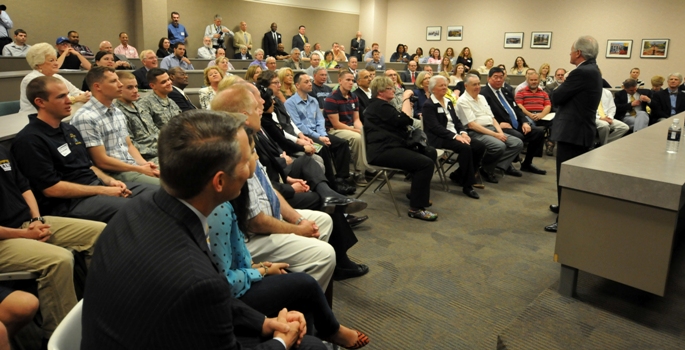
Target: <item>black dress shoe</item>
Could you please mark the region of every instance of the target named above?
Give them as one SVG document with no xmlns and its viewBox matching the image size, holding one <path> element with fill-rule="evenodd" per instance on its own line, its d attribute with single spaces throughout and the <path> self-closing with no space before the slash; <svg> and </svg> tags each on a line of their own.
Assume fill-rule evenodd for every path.
<svg viewBox="0 0 685 350">
<path fill-rule="evenodd" d="M 549 206 L 550 211 L 551 211 L 556 214 L 560 213 L 559 212 L 559 205 L 555 205 L 553 204 Z"/>
<path fill-rule="evenodd" d="M 333 275 L 333 279 L 337 281 L 363 276 L 369 272 L 369 267 L 364 264 L 357 264 L 357 268 L 345 269 L 336 267 Z"/>
<path fill-rule="evenodd" d="M 345 212 L 349 214 L 355 213 L 365 209 L 368 205 L 365 201 L 357 199 L 349 198 L 325 197 L 323 204 L 323 211 L 328 213 L 332 213 L 335 211 L 335 207 L 340 206 L 345 206 L 346 208 Z"/>
<path fill-rule="evenodd" d="M 547 172 L 548 171 L 544 170 L 538 168 L 531 163 L 531 164 L 521 166 L 521 171 L 523 171 L 541 175 L 545 175 Z"/>
<path fill-rule="evenodd" d="M 347 215 L 346 219 L 348 223 L 351 227 L 353 227 L 357 226 L 368 219 L 368 217 L 367 215 L 361 216 Z"/>
<path fill-rule="evenodd" d="M 347 183 L 342 179 L 338 179 L 340 180 L 336 180 L 336 182 L 337 192 L 343 195 L 351 195 L 355 193 L 356 191 L 356 187 Z"/>
<path fill-rule="evenodd" d="M 518 177 L 522 177 L 523 175 L 523 174 L 512 166 L 510 164 L 509 168 L 506 169 L 504 173 L 511 176 Z"/>
<path fill-rule="evenodd" d="M 470 187 L 464 187 L 463 189 L 463 193 L 469 197 L 471 198 L 478 199 L 480 198 L 478 194 L 473 188 L 469 186 Z"/>
<path fill-rule="evenodd" d="M 544 230 L 548 232 L 557 232 L 558 224 L 557 222 L 554 223 L 544 227 Z"/>
<path fill-rule="evenodd" d="M 481 168 L 479 171 L 481 175 L 481 177 L 484 181 L 492 183 L 498 183 L 498 181 L 494 174 L 490 173 L 485 170 Z"/>
</svg>

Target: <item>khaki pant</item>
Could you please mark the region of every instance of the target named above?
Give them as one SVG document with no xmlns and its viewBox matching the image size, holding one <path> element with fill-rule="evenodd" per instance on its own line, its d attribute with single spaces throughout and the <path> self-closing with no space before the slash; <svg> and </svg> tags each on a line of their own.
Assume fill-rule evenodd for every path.
<svg viewBox="0 0 685 350">
<path fill-rule="evenodd" d="M 327 134 L 333 135 L 342 139 L 347 140 L 350 146 L 351 152 L 351 158 L 354 165 L 354 169 L 355 173 L 361 173 L 363 174 L 366 169 L 364 165 L 363 160 L 361 154 L 362 149 L 361 140 L 361 134 L 353 131 L 346 130 L 342 130 L 330 129 Z"/>
<path fill-rule="evenodd" d="M 86 261 L 89 265 L 95 242 L 106 225 L 100 222 L 68 218 L 45 216 L 46 224 L 51 225 L 52 236 L 45 242 L 40 242 L 36 240 L 19 238 L 0 240 L 0 272 L 9 272 L 28 271 L 38 273 L 37 283 L 43 324 L 44 337 L 50 337 L 57 326 L 77 302 L 74 288 L 73 275 L 74 262 L 72 253 L 64 248 L 70 248 L 76 251 L 85 253 Z M 21 228 L 27 228 L 29 223 L 25 222 Z"/>
</svg>

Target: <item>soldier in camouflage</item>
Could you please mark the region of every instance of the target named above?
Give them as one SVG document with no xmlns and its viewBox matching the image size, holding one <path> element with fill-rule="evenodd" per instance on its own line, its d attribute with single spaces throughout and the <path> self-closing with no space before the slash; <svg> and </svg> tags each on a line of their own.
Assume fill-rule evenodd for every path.
<svg viewBox="0 0 685 350">
<path fill-rule="evenodd" d="M 123 86 L 121 97 L 115 101 L 116 107 L 122 111 L 126 118 L 127 129 L 132 142 L 145 160 L 158 164 L 158 154 L 157 143 L 159 130 L 155 125 L 150 115 L 146 111 L 142 112 L 137 102 L 139 97 L 136 78 L 131 72 L 117 72 L 119 79 Z"/>
<path fill-rule="evenodd" d="M 147 113 L 152 119 L 156 127 L 160 129 L 172 118 L 181 113 L 181 110 L 175 102 L 167 97 L 172 90 L 172 83 L 166 70 L 158 68 L 152 68 L 147 73 L 148 82 L 153 92 L 139 100 L 138 106 L 141 111 L 141 115 Z"/>
</svg>

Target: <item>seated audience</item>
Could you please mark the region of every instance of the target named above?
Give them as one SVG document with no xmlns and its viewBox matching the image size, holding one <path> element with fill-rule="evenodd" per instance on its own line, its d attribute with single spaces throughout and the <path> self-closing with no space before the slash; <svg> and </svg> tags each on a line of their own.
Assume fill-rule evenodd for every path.
<svg viewBox="0 0 685 350">
<path fill-rule="evenodd" d="M 156 56 L 161 59 L 162 59 L 170 55 L 173 55 L 173 49 L 171 48 L 171 44 L 168 38 L 164 37 L 162 37 L 159 42 L 158 45 L 158 49 L 156 52 Z"/>
<path fill-rule="evenodd" d="M 323 109 L 325 99 L 333 92 L 332 88 L 325 84 L 330 81 L 328 76 L 328 72 L 326 68 L 320 66 L 314 69 L 314 78 L 311 91 L 310 90 L 309 95 L 317 99 L 318 105 L 320 109 Z"/>
<path fill-rule="evenodd" d="M 333 54 L 333 60 L 339 62 L 347 62 L 348 60 L 347 56 L 345 52 L 345 49 L 343 45 L 339 45 L 337 42 L 333 42 L 331 51 Z"/>
<path fill-rule="evenodd" d="M 431 93 L 429 89 L 429 80 L 432 75 L 429 73 L 424 71 L 419 73 L 415 83 L 416 87 L 414 90 L 409 90 L 405 92 L 402 98 L 403 103 L 402 107 L 402 111 L 408 115 L 412 115 L 416 119 L 421 119 L 422 112 L 424 103 L 430 98 Z M 416 99 L 412 104 L 410 97 L 415 95 Z"/>
<path fill-rule="evenodd" d="M 145 113 L 141 113 L 138 103 L 139 96 L 136 79 L 134 75 L 128 72 L 117 72 L 117 75 L 122 85 L 122 93 L 120 97 L 114 101 L 115 106 L 122 112 L 125 117 L 128 134 L 131 141 L 142 157 L 147 161 L 158 164 L 157 139 L 158 141 L 159 130 L 155 125 L 149 114 Z"/>
<path fill-rule="evenodd" d="M 353 56 L 349 58 L 348 62 L 347 67 L 345 70 L 349 72 L 353 75 L 353 80 L 356 84 L 356 80 L 358 73 L 358 61 L 356 57 L 357 56 Z"/>
<path fill-rule="evenodd" d="M 203 39 L 203 46 L 199 47 L 197 51 L 197 58 L 204 59 L 214 60 L 216 57 L 216 49 L 212 47 L 212 40 L 209 36 L 205 36 Z"/>
<path fill-rule="evenodd" d="M 0 253 L 3 257 L 0 263 L 0 272 L 30 271 L 38 273 L 37 283 L 42 319 L 42 335 L 45 343 L 68 312 L 77 302 L 73 278 L 74 261 L 72 253 L 64 248 L 72 249 L 82 254 L 88 265 L 93 252 L 93 246 L 106 224 L 99 222 L 51 216 L 42 216 L 28 181 L 19 170 L 12 156 L 8 150 L 0 145 L 0 161 L 4 171 L 0 173 L 0 209 Z M 10 336 L 14 334 L 31 320 L 38 307 L 38 302 L 33 295 L 22 292 L 13 292 L 0 287 L 0 329 L 2 324 L 6 326 Z"/>
<path fill-rule="evenodd" d="M 543 63 L 540 68 L 538 72 L 539 74 L 539 86 L 541 89 L 545 89 L 546 85 L 554 82 L 554 77 L 549 74 L 551 69 L 549 64 L 547 63 Z"/>
<path fill-rule="evenodd" d="M 258 48 L 255 52 L 254 56 L 255 60 L 254 61 L 250 63 L 250 66 L 258 65 L 262 70 L 266 70 L 267 68 L 264 59 L 264 50 Z"/>
<path fill-rule="evenodd" d="M 366 67 L 370 67 L 371 66 L 375 68 L 375 70 L 385 70 L 385 64 L 382 60 L 382 57 L 379 50 L 373 50 L 371 53 L 371 59 L 367 61 Z"/>
<path fill-rule="evenodd" d="M 566 74 L 566 70 L 563 68 L 559 68 L 555 71 L 554 80 L 552 83 L 547 83 L 544 90 L 550 95 L 550 99 L 551 99 L 551 95 L 554 90 L 555 89 L 565 81 Z M 553 112 L 554 110 L 554 105 L 553 107 Z"/>
<path fill-rule="evenodd" d="M 542 86 L 539 84 L 540 76 L 534 72 L 527 76 L 526 85 L 522 90 L 516 93 L 515 101 L 522 113 L 532 121 L 534 125 L 546 129 L 550 128 L 552 125 L 552 121 L 543 120 L 551 111 L 551 101 L 547 93 L 542 90 Z M 546 147 L 549 154 L 549 149 L 554 147 L 553 141 L 546 141 Z"/>
<path fill-rule="evenodd" d="M 471 139 L 466 129 L 457 116 L 453 103 L 445 96 L 448 90 L 448 80 L 442 76 L 434 76 L 429 79 L 429 90 L 431 94 L 430 99 L 422 107 L 422 118 L 429 145 L 437 148 L 448 149 L 458 154 L 459 167 L 448 176 L 452 181 L 462 186 L 462 192 L 470 198 L 479 199 L 480 197 L 473 187 L 477 182 L 476 178 L 477 168 L 485 152 L 485 145 L 480 141 Z"/>
<path fill-rule="evenodd" d="M 430 185 L 437 156 L 436 150 L 432 147 L 428 146 L 420 151 L 409 147 L 406 142 L 407 128 L 413 124 L 413 118 L 398 110 L 389 102 L 394 98 L 395 85 L 390 78 L 383 76 L 378 76 L 370 83 L 373 97 L 365 112 L 363 131 L 366 142 L 368 164 L 402 169 L 411 175 L 410 207 L 408 213 L 408 217 L 430 221 L 434 221 L 438 218 L 437 214 L 426 209 L 432 205 L 430 198 Z"/>
<path fill-rule="evenodd" d="M 440 64 L 442 60 L 440 50 L 437 48 L 435 48 L 432 53 L 428 59 L 425 63 L 432 64 Z"/>
<path fill-rule="evenodd" d="M 416 61 L 418 64 L 420 60 L 423 59 L 423 51 L 421 47 L 418 47 L 415 52 L 415 53 L 410 56 L 410 61 Z"/>
<path fill-rule="evenodd" d="M 515 59 L 515 61 L 514 65 L 510 68 L 510 73 L 514 75 L 523 75 L 525 71 L 529 68 L 523 57 L 519 56 Z"/>
<path fill-rule="evenodd" d="M 12 145 L 12 153 L 17 162 L 18 168 L 28 179 L 36 197 L 41 214 L 64 216 L 107 222 L 114 216 L 119 209 L 128 203 L 127 198 L 151 190 L 155 190 L 158 186 L 139 183 L 125 183 L 114 179 L 92 164 L 82 136 L 74 126 L 61 121 L 71 113 L 71 102 L 67 97 L 68 90 L 62 81 L 54 77 L 37 77 L 27 87 L 27 96 L 38 110 L 37 115 L 32 115 L 28 125 L 17 134 Z"/>
<path fill-rule="evenodd" d="M 294 73 L 292 69 L 285 67 L 277 71 L 278 78 L 281 86 L 280 89 L 281 94 L 277 96 L 283 104 L 289 98 L 295 94 L 297 89 L 296 89 L 293 78 L 294 78 Z"/>
<path fill-rule="evenodd" d="M 364 57 L 364 61 L 366 62 L 377 61 L 385 63 L 385 61 L 384 57 L 379 48 L 379 44 L 377 43 L 373 43 L 370 48 L 368 46 L 365 50 Z M 379 57 L 376 61 L 373 56 L 373 50 L 378 51 Z"/>
<path fill-rule="evenodd" d="M 32 46 L 27 44 L 26 43 L 27 37 L 27 33 L 22 29 L 16 29 L 14 32 L 14 38 L 13 42 L 6 45 L 4 47 L 2 50 L 2 56 L 13 57 L 25 57 L 29 48 Z"/>
<path fill-rule="evenodd" d="M 277 68 L 276 58 L 270 56 L 266 58 L 265 63 L 267 70 L 273 71 L 275 72 Z"/>
<path fill-rule="evenodd" d="M 120 44 L 114 50 L 114 54 L 126 56 L 124 57 L 129 58 L 139 58 L 138 52 L 136 48 L 128 44 L 128 40 L 129 40 L 127 32 L 121 32 L 119 35 Z"/>
<path fill-rule="evenodd" d="M 110 67 L 94 67 L 86 76 L 86 80 L 92 91 L 93 97 L 76 112 L 70 122 L 80 133 L 93 164 L 117 180 L 125 182 L 138 182 L 159 185 L 159 169 L 155 163 L 146 161 L 132 143 L 126 127 L 126 119 L 122 112 L 113 105 L 114 100 L 120 97 L 122 85 L 117 76 L 114 69 Z"/>
<path fill-rule="evenodd" d="M 492 58 L 488 58 L 484 63 L 484 65 L 478 68 L 479 73 L 482 74 L 488 74 L 490 70 L 494 65 L 494 59 Z"/>
<path fill-rule="evenodd" d="M 458 63 L 454 68 L 449 78 L 450 86 L 455 85 L 459 82 L 463 82 L 466 71 L 465 73 L 465 67 L 462 63 Z"/>
<path fill-rule="evenodd" d="M 319 66 L 328 69 L 334 69 L 338 66 L 338 62 L 334 60 L 334 57 L 332 51 L 326 51 L 324 55 L 324 60 L 320 62 Z"/>
<path fill-rule="evenodd" d="M 304 70 L 311 77 L 309 78 L 314 79 L 315 75 L 315 71 L 318 71 L 320 66 L 321 61 L 321 57 L 318 53 L 314 52 L 311 56 L 310 65 L 311 66 Z M 331 83 L 330 79 L 326 72 L 326 79 L 325 83 Z M 320 68 L 326 70 L 324 69 L 326 68 L 322 67 Z"/>
<path fill-rule="evenodd" d="M 402 82 L 415 84 L 416 79 L 418 74 L 417 70 L 418 68 L 418 63 L 412 60 L 407 63 L 407 71 L 401 72 L 400 74 Z"/>
<path fill-rule="evenodd" d="M 68 90 L 68 97 L 72 103 L 84 103 L 88 101 L 91 95 L 90 92 L 84 92 L 75 87 L 72 83 L 58 74 L 59 66 L 53 47 L 46 43 L 39 43 L 32 46 L 27 52 L 26 59 L 29 65 L 33 70 L 22 79 L 20 86 L 20 112 L 26 112 L 35 113 L 36 109 L 27 97 L 26 90 L 29 83 L 37 77 L 46 76 L 53 76 L 61 80 L 66 86 Z"/>
<path fill-rule="evenodd" d="M 639 88 L 643 88 L 645 84 L 644 83 L 644 82 L 638 79 L 640 75 L 640 69 L 636 67 L 630 70 L 630 78 L 636 80 L 638 89 Z"/>
<path fill-rule="evenodd" d="M 167 124 L 169 120 L 180 114 L 181 110 L 175 102 L 167 96 L 173 91 L 172 81 L 167 71 L 159 68 L 152 68 L 147 74 L 147 79 L 153 92 L 140 99 L 138 106 L 146 113 L 150 115 L 157 128 L 161 130 L 163 126 Z"/>
<path fill-rule="evenodd" d="M 607 89 L 602 89 L 602 97 L 597 111 L 596 122 L 598 136 L 600 145 L 604 145 L 610 142 L 616 141 L 629 132 L 629 126 L 621 121 L 614 119 L 616 111 L 616 106 L 613 99 L 613 94 Z"/>
<path fill-rule="evenodd" d="M 312 53 L 317 53 L 322 60 L 324 56 L 324 51 L 321 50 L 321 47 L 319 43 L 315 43 L 313 47 L 313 49 Z"/>
<path fill-rule="evenodd" d="M 371 95 L 370 84 L 372 80 L 371 73 L 367 70 L 360 70 L 356 81 L 357 83 L 357 89 L 353 90 L 353 94 L 355 94 L 359 102 L 359 117 L 363 124 L 364 118 L 364 113 L 365 109 L 369 104 L 371 99 Z"/>
<path fill-rule="evenodd" d="M 204 82 L 205 86 L 199 90 L 199 96 L 201 107 L 202 109 L 209 110 L 210 108 L 211 102 L 214 98 L 216 93 L 217 93 L 219 82 L 223 79 L 224 75 L 218 67 L 207 67 L 204 71 Z"/>
<path fill-rule="evenodd" d="M 186 57 L 184 57 L 185 53 L 185 43 L 180 42 L 172 45 L 174 53 L 163 58 L 160 64 L 160 68 L 165 69 L 169 69 L 173 67 L 180 67 L 186 70 L 195 70 L 190 60 Z"/>
<path fill-rule="evenodd" d="M 493 183 L 499 183 L 493 172 L 496 167 L 505 170 L 510 169 L 513 161 L 519 154 L 523 146 L 523 142 L 518 138 L 504 133 L 493 113 L 485 97 L 480 94 L 480 77 L 468 73 L 465 83 L 465 92 L 457 102 L 457 114 L 462 122 L 468 129 L 469 136 L 473 139 L 483 142 L 486 146 L 486 152 L 481 162 L 480 174 L 484 180 Z"/>
<path fill-rule="evenodd" d="M 99 46 L 100 51 L 104 51 L 108 53 L 113 55 L 115 65 L 115 69 L 124 70 L 135 69 L 135 66 L 123 55 L 115 54 L 112 45 L 109 41 L 102 41 Z"/>
<path fill-rule="evenodd" d="M 304 336 L 305 324 L 303 314 L 282 309 L 278 318 L 268 318 L 233 297 L 231 287 L 213 265 L 207 239 L 207 218 L 218 205 L 237 197 L 249 174 L 250 148 L 240 118 L 227 118 L 224 113 L 197 111 L 187 113 L 172 122 L 160 135 L 160 164 L 166 171 L 162 174 L 164 186 L 159 192 L 128 205 L 106 230 L 99 241 L 86 285 L 83 312 L 82 347 L 102 349 L 131 348 L 204 349 L 255 347 L 289 349 L 301 340 L 300 349 L 326 349 L 317 339 Z M 225 185 L 213 186 L 213 181 L 220 181 Z M 131 319 L 132 313 L 140 316 Z"/>
<path fill-rule="evenodd" d="M 685 93 L 680 88 L 683 81 L 683 76 L 679 73 L 672 73 L 668 75 L 667 82 L 668 87 L 660 91 L 654 93 L 654 102 L 651 104 L 653 120 L 658 121 L 668 118 L 685 111 Z"/>
<path fill-rule="evenodd" d="M 188 84 L 188 75 L 182 68 L 178 67 L 174 67 L 167 71 L 168 75 L 172 82 L 172 91 L 168 94 L 168 98 L 174 101 L 179 108 L 184 112 L 188 110 L 198 109 L 191 101 L 185 93 L 184 90 Z"/>
<path fill-rule="evenodd" d="M 525 73 L 525 77 L 526 79 L 518 85 L 516 87 L 514 90 L 514 95 L 521 91 L 526 87 L 528 86 L 528 82 L 527 82 L 529 75 L 530 75 L 534 73 L 538 74 L 534 68 L 528 68 Z M 505 78 L 506 80 L 506 75 Z"/>
<path fill-rule="evenodd" d="M 244 45 L 240 45 L 239 52 L 235 53 L 234 55 L 234 59 L 243 60 L 251 60 L 253 59 L 252 55 L 248 52 L 247 48 L 248 47 Z"/>
<path fill-rule="evenodd" d="M 387 69 L 384 73 L 384 75 L 390 78 L 393 83 L 395 87 L 395 97 L 389 102 L 394 106 L 401 111 L 403 98 L 402 97 L 405 91 L 404 87 L 396 71 L 392 69 Z"/>
<path fill-rule="evenodd" d="M 257 78 L 262 72 L 264 69 L 259 65 L 250 65 L 248 68 L 244 77 L 245 81 L 252 83 L 256 82 Z"/>
<path fill-rule="evenodd" d="M 285 60 L 291 57 L 290 56 L 285 50 L 284 45 L 281 43 L 280 42 L 277 46 L 277 49 L 275 55 L 275 59 L 280 60 Z"/>
<path fill-rule="evenodd" d="M 300 57 L 300 50 L 297 48 L 293 48 L 290 53 L 290 56 L 286 61 L 284 66 L 289 68 L 293 70 L 299 70 L 303 69 L 303 66 Z"/>
<path fill-rule="evenodd" d="M 94 64 L 91 69 L 98 66 L 103 67 L 115 68 L 114 55 L 110 54 L 104 51 L 99 51 L 95 56 L 95 60 Z M 87 79 L 84 77 L 81 90 L 86 91 L 91 91 L 87 83 Z"/>
<path fill-rule="evenodd" d="M 287 100 L 285 104 L 287 112 L 302 133 L 320 145 L 328 147 L 333 156 L 333 161 L 336 172 L 336 186 L 339 192 L 345 194 L 353 194 L 355 190 L 354 186 L 348 186 L 345 181 L 349 176 L 349 168 L 351 156 L 348 142 L 342 139 L 327 133 L 325 126 L 325 121 L 317 98 L 312 96 L 312 84 L 309 75 L 302 73 L 297 73 L 294 78 L 295 84 L 297 89 L 297 93 Z M 326 73 L 325 69 L 318 67 L 317 75 L 320 79 L 322 74 Z M 322 96 L 322 101 L 329 95 Z"/>
<path fill-rule="evenodd" d="M 95 55 L 94 54 L 89 47 L 84 45 L 80 45 L 79 39 L 80 39 L 79 33 L 75 31 L 69 31 L 67 35 L 68 38 L 72 48 L 83 56 L 87 58 L 91 58 Z"/>
<path fill-rule="evenodd" d="M 234 70 L 234 68 L 227 57 L 218 57 L 217 59 L 213 61 L 215 64 L 209 67 L 215 67 L 219 69 L 222 73 L 224 77 L 225 76 L 230 75 L 229 70 Z"/>
<path fill-rule="evenodd" d="M 13 290 L 7 287 L 0 285 L 0 349 L 5 350 L 11 350 L 10 341 L 21 329 L 32 321 L 39 307 L 39 301 L 33 294 L 19 290 Z M 47 348 L 48 339 L 43 337 L 41 348 Z"/>
<path fill-rule="evenodd" d="M 72 48 L 70 41 L 65 37 L 60 37 L 56 39 L 57 56 L 58 60 L 57 61 L 60 69 L 65 69 L 78 70 L 82 68 L 86 70 L 90 69 L 91 63 L 79 52 Z"/>
<path fill-rule="evenodd" d="M 427 55 L 422 58 L 421 59 L 419 63 L 422 64 L 427 64 L 429 59 L 432 57 L 433 57 L 433 52 L 434 54 L 435 48 L 433 47 L 431 47 L 428 52 L 428 55 Z"/>
<path fill-rule="evenodd" d="M 464 47 L 461 51 L 457 59 L 456 63 L 460 63 L 464 65 L 466 71 L 467 71 L 474 67 L 473 65 L 473 61 L 470 49 L 469 47 Z"/>
<path fill-rule="evenodd" d="M 310 61 L 311 55 L 312 54 L 311 45 L 310 43 L 305 43 L 304 48 L 300 53 L 301 59 L 303 61 Z"/>
<path fill-rule="evenodd" d="M 438 72 L 445 72 L 449 75 L 451 74 L 454 68 L 449 57 L 445 55 L 441 60 L 440 64 L 438 66 Z"/>
<path fill-rule="evenodd" d="M 137 81 L 139 89 L 150 89 L 150 87 L 146 76 L 148 71 L 153 68 L 157 68 L 158 64 L 158 59 L 152 50 L 144 50 L 140 52 L 141 62 L 144 66 L 134 71 L 133 74 Z"/>
<path fill-rule="evenodd" d="M 652 77 L 650 82 L 651 82 L 652 89 L 650 89 L 654 92 L 661 91 L 664 83 L 665 79 L 663 76 L 657 75 Z"/>
<path fill-rule="evenodd" d="M 616 119 L 623 121 L 626 124 L 635 132 L 639 131 L 647 127 L 652 123 L 650 115 L 648 113 L 647 109 L 652 103 L 651 94 L 650 90 L 642 89 L 638 89 L 638 85 L 637 80 L 631 78 L 623 81 L 623 90 L 618 92 L 614 96 L 614 102 L 616 105 Z M 654 121 L 657 120 L 655 115 Z"/>
<path fill-rule="evenodd" d="M 450 61 L 451 66 L 454 67 L 457 63 L 457 57 L 454 52 L 454 50 L 452 47 L 448 47 L 445 51 L 444 57 L 448 57 Z"/>
<path fill-rule="evenodd" d="M 480 93 L 484 96 L 488 104 L 493 115 L 497 121 L 499 126 L 504 133 L 515 137 L 528 144 L 525 158 L 521 164 L 521 171 L 529 172 L 541 175 L 545 175 L 546 171 L 538 168 L 532 164 L 534 156 L 542 156 L 542 152 L 544 145 L 544 128 L 532 125 L 515 101 L 515 96 L 505 89 L 503 89 L 504 77 L 503 71 L 498 68 L 492 68 L 489 74 L 488 83 Z M 523 175 L 511 165 L 507 168 L 502 168 L 505 174 L 518 177 Z"/>
<path fill-rule="evenodd" d="M 405 63 L 409 61 L 409 55 L 404 51 L 405 49 L 403 44 L 398 44 L 396 48 L 396 51 L 392 54 L 390 58 L 390 62 L 405 62 Z"/>
</svg>

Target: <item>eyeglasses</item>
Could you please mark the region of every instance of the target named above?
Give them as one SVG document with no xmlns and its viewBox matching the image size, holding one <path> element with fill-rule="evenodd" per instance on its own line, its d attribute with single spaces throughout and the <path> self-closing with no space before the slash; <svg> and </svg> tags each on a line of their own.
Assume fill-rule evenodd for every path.
<svg viewBox="0 0 685 350">
<path fill-rule="evenodd" d="M 271 84 L 280 85 L 281 85 L 281 82 L 278 80 L 274 80 L 276 81 L 272 81 Z"/>
</svg>

